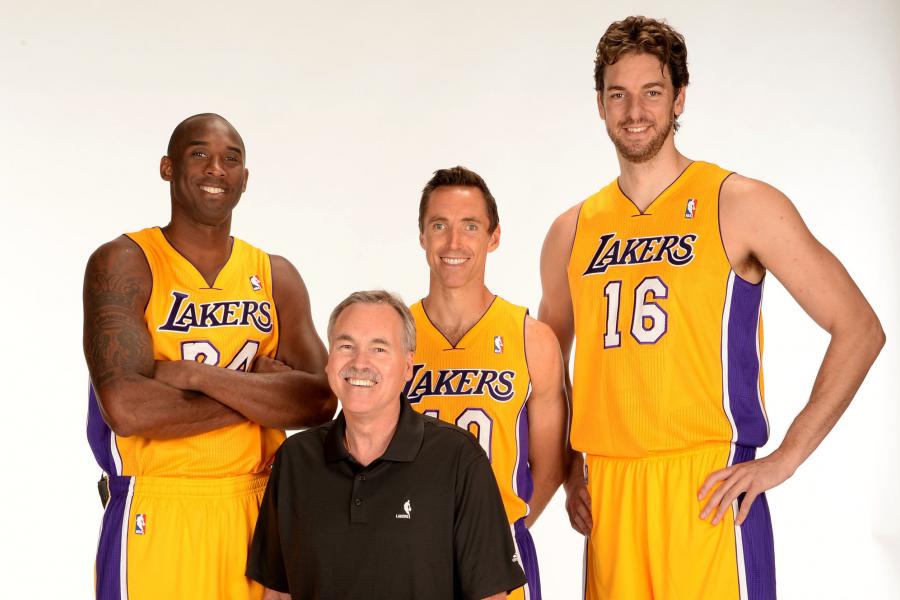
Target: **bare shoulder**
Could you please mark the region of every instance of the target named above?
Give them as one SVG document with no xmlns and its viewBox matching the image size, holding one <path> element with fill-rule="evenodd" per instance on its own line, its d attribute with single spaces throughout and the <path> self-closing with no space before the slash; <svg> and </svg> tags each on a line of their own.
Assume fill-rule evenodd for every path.
<svg viewBox="0 0 900 600">
<path fill-rule="evenodd" d="M 85 297 L 95 296 L 97 300 L 107 300 L 117 304 L 136 305 L 148 297 L 152 283 L 150 268 L 142 249 L 127 236 L 123 235 L 102 245 L 94 251 L 88 260 L 85 276 Z"/>
<path fill-rule="evenodd" d="M 741 220 L 761 215 L 776 216 L 782 211 L 795 211 L 793 205 L 784 193 L 768 183 L 734 173 L 725 180 L 722 186 L 720 198 L 720 211 L 723 216 L 733 215 Z"/>
<path fill-rule="evenodd" d="M 274 293 L 276 297 L 276 301 L 296 299 L 302 301 L 308 301 L 308 293 L 302 278 L 298 270 L 289 260 L 282 256 L 276 255 L 270 255 Z"/>
<path fill-rule="evenodd" d="M 530 371 L 545 371 L 554 367 L 557 362 L 561 361 L 561 352 L 557 337 L 550 326 L 530 316 L 526 316 L 524 329 L 525 335 L 525 349 Z"/>
<path fill-rule="evenodd" d="M 556 218 L 551 225 L 547 235 L 545 244 L 551 241 L 563 242 L 574 238 L 578 218 L 583 202 L 579 202 L 565 211 Z"/>
</svg>

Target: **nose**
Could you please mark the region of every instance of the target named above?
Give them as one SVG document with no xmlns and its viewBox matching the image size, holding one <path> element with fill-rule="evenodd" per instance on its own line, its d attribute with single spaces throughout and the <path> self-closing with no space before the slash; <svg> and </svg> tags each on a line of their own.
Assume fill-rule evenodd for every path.
<svg viewBox="0 0 900 600">
<path fill-rule="evenodd" d="M 626 116 L 631 121 L 640 121 L 643 111 L 641 104 L 641 99 L 640 95 L 629 97 L 626 101 Z"/>
<path fill-rule="evenodd" d="M 449 237 L 449 241 L 448 239 L 450 249 L 454 250 L 459 248 L 461 238 L 461 234 L 460 229 L 454 227 L 450 228 Z"/>
<path fill-rule="evenodd" d="M 206 166 L 206 174 L 215 177 L 224 177 L 225 173 L 221 157 L 215 154 L 212 154 L 209 159 Z"/>
</svg>

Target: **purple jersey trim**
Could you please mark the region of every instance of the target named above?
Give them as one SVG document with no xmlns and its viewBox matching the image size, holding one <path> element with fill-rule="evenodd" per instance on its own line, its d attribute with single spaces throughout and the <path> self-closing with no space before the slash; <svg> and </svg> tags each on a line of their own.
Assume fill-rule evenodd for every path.
<svg viewBox="0 0 900 600">
<path fill-rule="evenodd" d="M 115 475 L 119 474 L 116 466 L 116 462 L 112 454 L 111 446 L 113 433 L 104 420 L 100 412 L 99 405 L 93 386 L 89 383 L 88 415 L 87 422 L 87 435 L 89 444 L 98 464 L 107 474 Z"/>
<path fill-rule="evenodd" d="M 765 494 L 760 494 L 752 504 L 747 518 L 740 528 L 748 600 L 774 600 L 776 596 L 776 585 L 773 536 L 771 518 Z M 735 445 L 732 465 L 752 460 L 755 456 L 755 448 Z M 738 499 L 739 506 L 743 499 L 743 494 Z"/>
<path fill-rule="evenodd" d="M 758 352 L 759 315 L 762 296 L 762 283 L 750 284 L 733 273 L 732 278 L 733 284 L 727 330 L 728 392 L 731 413 L 737 432 L 736 443 L 747 447 L 762 447 L 768 439 L 768 424 L 762 409 L 759 386 L 760 362 Z"/>
<path fill-rule="evenodd" d="M 531 387 L 530 382 L 525 402 L 523 402 L 518 415 L 516 437 L 518 462 L 515 468 L 515 474 L 514 489 L 516 493 L 526 504 L 530 501 L 533 491 L 533 481 L 528 461 L 529 453 L 529 432 L 527 406 L 527 401 L 530 396 Z"/>
</svg>

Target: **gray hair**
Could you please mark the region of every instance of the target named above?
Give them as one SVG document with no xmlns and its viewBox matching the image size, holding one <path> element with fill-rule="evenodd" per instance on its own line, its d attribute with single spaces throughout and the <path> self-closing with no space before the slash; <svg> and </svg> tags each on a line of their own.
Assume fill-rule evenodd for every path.
<svg viewBox="0 0 900 600">
<path fill-rule="evenodd" d="M 403 328 L 402 337 L 403 345 L 407 351 L 414 352 L 416 348 L 416 335 L 415 322 L 411 312 L 404 302 L 398 296 L 384 290 L 371 290 L 367 291 L 358 291 L 351 294 L 335 307 L 330 316 L 327 328 L 327 336 L 330 345 L 332 340 L 335 324 L 341 313 L 350 306 L 356 304 L 385 304 L 393 308 L 401 317 Z"/>
</svg>

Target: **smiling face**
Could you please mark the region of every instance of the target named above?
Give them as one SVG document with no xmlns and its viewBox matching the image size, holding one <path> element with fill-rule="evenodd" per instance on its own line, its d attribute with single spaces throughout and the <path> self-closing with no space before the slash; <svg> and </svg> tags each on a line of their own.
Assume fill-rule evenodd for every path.
<svg viewBox="0 0 900 600">
<path fill-rule="evenodd" d="M 216 226 L 229 223 L 232 211 L 246 188 L 249 173 L 244 165 L 244 145 L 240 136 L 228 122 L 216 116 L 199 116 L 190 119 L 177 128 L 167 155 L 162 158 L 160 166 L 161 177 L 170 183 L 173 213 L 173 218 L 186 218 L 201 225 Z"/>
<path fill-rule="evenodd" d="M 397 403 L 406 382 L 412 375 L 413 352 L 405 347 L 403 340 L 403 322 L 396 309 L 384 303 L 356 303 L 346 307 L 337 318 L 331 334 L 329 356 L 326 371 L 331 388 L 340 400 L 344 410 L 349 416 L 374 418 L 389 411 Z"/>
<path fill-rule="evenodd" d="M 621 158 L 633 163 L 642 163 L 654 158 L 666 144 L 671 144 L 674 150 L 673 128 L 675 117 L 683 112 L 685 89 L 675 90 L 667 67 L 662 65 L 654 55 L 643 53 L 628 53 L 613 64 L 606 67 L 603 90 L 598 92 L 598 109 L 606 124 L 607 131 Z"/>
<path fill-rule="evenodd" d="M 490 222 L 484 197 L 478 188 L 466 186 L 444 186 L 431 192 L 423 222 L 423 230 L 420 234 L 420 243 L 425 252 L 431 272 L 432 284 L 436 283 L 446 288 L 458 288 L 471 284 L 483 286 L 487 254 L 498 247 L 500 235 L 499 225 L 489 233 Z"/>
</svg>

